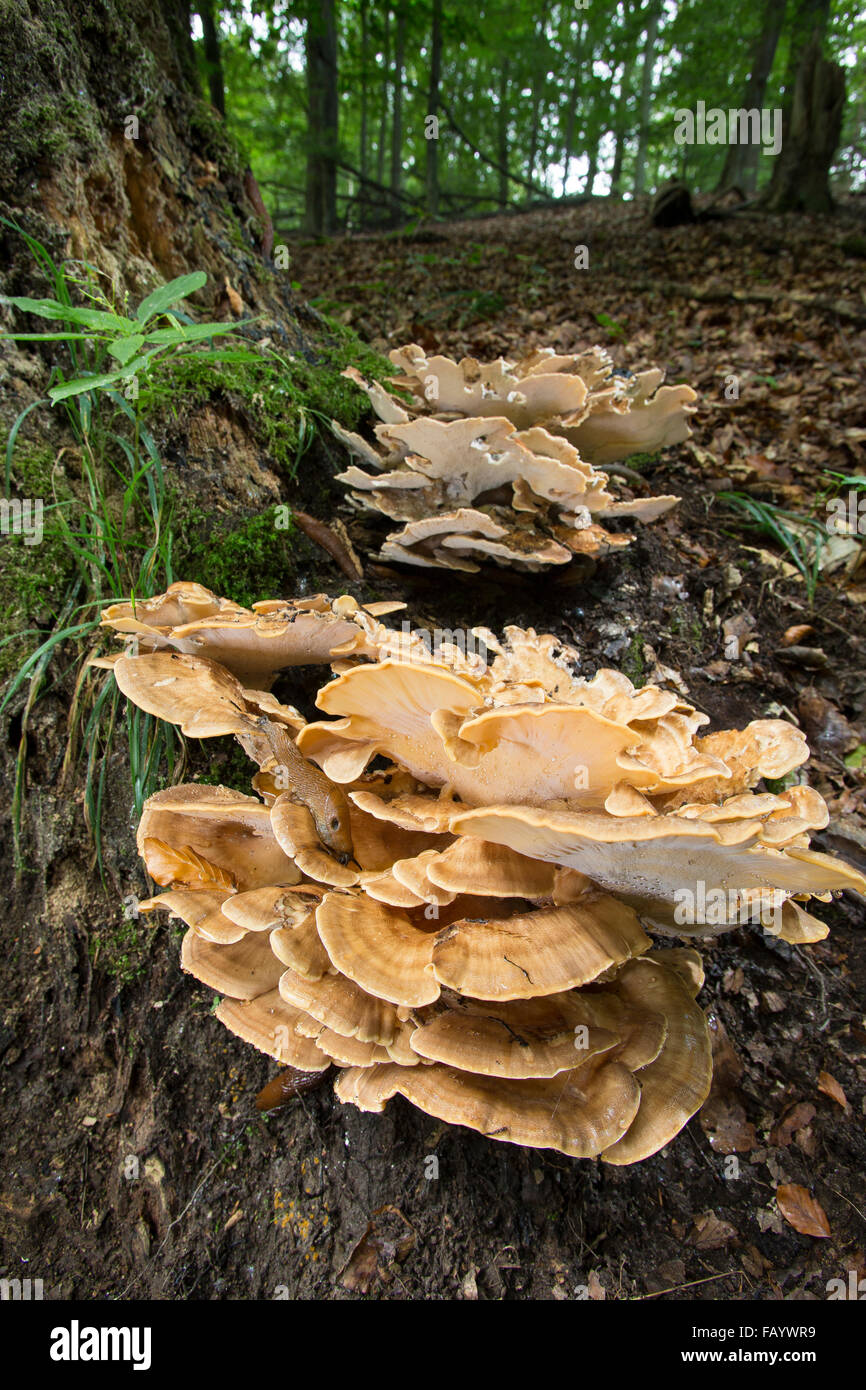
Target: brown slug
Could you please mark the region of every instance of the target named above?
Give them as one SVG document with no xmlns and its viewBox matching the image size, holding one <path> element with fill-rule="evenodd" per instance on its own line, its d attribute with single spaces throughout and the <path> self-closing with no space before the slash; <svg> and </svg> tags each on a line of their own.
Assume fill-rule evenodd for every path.
<svg viewBox="0 0 866 1390">
<path fill-rule="evenodd" d="M 315 1089 L 324 1080 L 328 1069 L 321 1071 L 311 1072 L 289 1067 L 281 1071 L 267 1083 L 256 1096 L 255 1103 L 257 1110 L 264 1112 L 281 1107 L 299 1094 Z"/>
<path fill-rule="evenodd" d="M 285 767 L 291 778 L 291 784 L 286 790 L 292 798 L 304 804 L 312 815 L 319 839 L 344 866 L 352 858 L 353 846 L 351 831 L 349 802 L 342 790 L 331 783 L 319 768 L 305 758 L 284 728 L 262 718 L 260 725 L 265 733 L 277 763 Z"/>
</svg>

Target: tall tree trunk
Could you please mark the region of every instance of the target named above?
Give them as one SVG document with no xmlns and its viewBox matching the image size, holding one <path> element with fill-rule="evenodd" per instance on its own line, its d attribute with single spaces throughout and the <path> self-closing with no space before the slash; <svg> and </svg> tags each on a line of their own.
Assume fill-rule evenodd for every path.
<svg viewBox="0 0 866 1390">
<path fill-rule="evenodd" d="M 574 69 L 568 102 L 564 147 L 564 167 L 562 189 L 562 197 L 566 195 L 571 162 L 574 152 L 574 135 L 577 107 L 580 95 L 582 74 L 582 55 L 584 25 L 583 20 L 579 20 L 574 53 Z"/>
<path fill-rule="evenodd" d="M 793 5 L 789 12 L 789 43 L 785 74 L 783 84 L 786 113 L 790 112 L 798 73 L 804 52 L 816 31 L 823 44 L 831 6 L 831 0 L 793 0 Z"/>
<path fill-rule="evenodd" d="M 620 92 L 617 103 L 615 122 L 615 152 L 611 175 L 610 196 L 620 196 L 626 136 L 627 107 L 632 71 L 632 60 L 629 56 L 624 62 L 620 85 Z"/>
<path fill-rule="evenodd" d="M 793 211 L 824 213 L 832 211 L 833 203 L 829 182 L 829 172 L 840 138 L 845 99 L 845 72 L 842 66 L 822 58 L 820 37 L 817 31 L 802 54 L 781 153 L 777 156 L 771 182 L 764 199 L 765 206 L 772 212 Z"/>
<path fill-rule="evenodd" d="M 499 165 L 498 202 L 500 207 L 507 208 L 509 201 L 508 157 L 509 153 L 508 134 L 508 109 L 509 63 L 505 58 L 499 73 L 497 119 L 497 157 Z"/>
<path fill-rule="evenodd" d="M 385 152 L 387 140 L 389 105 L 390 57 L 390 6 L 385 6 L 384 14 L 383 62 L 379 127 L 377 147 L 377 168 L 376 179 L 379 185 L 384 185 L 385 173 Z"/>
<path fill-rule="evenodd" d="M 364 181 L 369 175 L 368 122 L 368 90 L 369 80 L 368 73 L 369 51 L 368 0 L 361 0 L 360 7 L 361 52 L 359 156 L 359 166 L 362 177 L 359 188 L 359 220 L 362 226 L 366 219 L 367 188 Z"/>
<path fill-rule="evenodd" d="M 395 214 L 399 211 L 399 200 L 397 196 L 401 192 L 402 178 L 403 111 L 403 85 L 407 12 L 407 0 L 399 0 L 396 15 L 397 20 L 395 41 L 391 146 L 391 167 L 390 186 L 393 197 L 393 206 Z"/>
<path fill-rule="evenodd" d="M 226 115 L 224 82 L 218 24 L 215 14 L 213 0 L 200 0 L 197 11 L 202 24 L 204 50 L 208 85 L 211 103 L 222 117 Z"/>
<path fill-rule="evenodd" d="M 634 193 L 636 197 L 644 193 L 646 162 L 652 94 L 652 82 L 655 52 L 661 8 L 660 0 L 655 0 L 648 16 L 642 66 L 639 117 L 638 144 L 636 156 L 634 178 Z"/>
<path fill-rule="evenodd" d="M 314 0 L 308 11 L 305 39 L 306 77 L 308 108 L 306 187 L 304 231 L 312 235 L 330 235 L 336 228 L 336 202 L 338 115 L 336 17 L 334 0 Z"/>
<path fill-rule="evenodd" d="M 427 111 L 428 118 L 432 117 L 438 122 L 441 70 L 442 44 L 442 0 L 433 0 L 432 15 L 430 77 Z M 439 204 L 438 153 L 438 124 L 434 132 L 428 134 L 426 153 L 426 182 L 427 212 L 432 217 L 437 217 Z"/>
<path fill-rule="evenodd" d="M 532 65 L 533 75 L 533 91 L 529 149 L 526 178 L 531 183 L 534 178 L 534 173 L 537 157 L 540 116 L 542 104 L 542 92 L 546 76 L 545 52 L 546 48 L 545 30 L 546 26 L 549 0 L 544 0 L 538 22 L 535 39 L 535 52 Z"/>
<path fill-rule="evenodd" d="M 761 29 L 753 54 L 750 73 L 743 92 L 742 108 L 748 110 L 763 108 L 768 79 L 773 65 L 787 5 L 787 0 L 766 0 Z M 730 144 L 717 189 L 721 191 L 736 187 L 744 193 L 754 193 L 757 183 L 760 150 L 758 144 Z"/>
<path fill-rule="evenodd" d="M 583 192 L 591 196 L 593 192 L 593 187 L 598 168 L 598 161 L 600 141 L 600 135 L 595 138 L 591 146 L 589 157 L 589 164 Z"/>
</svg>

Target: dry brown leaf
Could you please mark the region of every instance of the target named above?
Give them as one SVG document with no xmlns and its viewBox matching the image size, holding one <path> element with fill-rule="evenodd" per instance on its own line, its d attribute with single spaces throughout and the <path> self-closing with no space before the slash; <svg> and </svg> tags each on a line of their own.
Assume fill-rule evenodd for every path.
<svg viewBox="0 0 866 1390">
<path fill-rule="evenodd" d="M 738 1232 L 731 1224 L 719 1218 L 711 1209 L 695 1218 L 693 1229 L 688 1238 L 688 1243 L 697 1249 L 706 1251 L 724 1248 L 732 1240 L 738 1237 Z"/>
<path fill-rule="evenodd" d="M 771 1267 L 770 1263 L 754 1245 L 749 1245 L 740 1258 L 741 1263 L 746 1273 L 755 1278 L 761 1278 L 766 1270 Z"/>
<path fill-rule="evenodd" d="M 773 1146 L 780 1147 L 786 1147 L 790 1144 L 795 1133 L 807 1127 L 815 1117 L 816 1111 L 815 1106 L 808 1102 L 798 1102 L 786 1110 L 781 1118 L 771 1130 L 770 1141 Z"/>
<path fill-rule="evenodd" d="M 409 1222 L 395 1206 L 388 1204 L 374 1211 L 364 1233 L 355 1246 L 340 1276 L 342 1285 L 351 1291 L 367 1293 L 376 1278 L 385 1284 L 392 1278 L 395 1264 L 400 1264 L 408 1257 L 415 1245 L 415 1233 Z"/>
<path fill-rule="evenodd" d="M 716 1095 L 711 1095 L 700 1114 L 700 1123 L 714 1151 L 721 1154 L 744 1153 L 757 1147 L 758 1142 L 754 1124 L 747 1121 L 744 1106 L 732 1095 Z"/>
<path fill-rule="evenodd" d="M 844 1109 L 848 1108 L 848 1101 L 844 1090 L 840 1084 L 831 1074 L 822 1070 L 818 1078 L 818 1090 L 832 1099 Z"/>
<path fill-rule="evenodd" d="M 819 1238 L 831 1238 L 831 1228 L 827 1217 L 822 1207 L 806 1188 L 797 1184 L 781 1184 L 776 1191 L 776 1199 L 779 1210 L 785 1221 L 801 1234 Z"/>
</svg>

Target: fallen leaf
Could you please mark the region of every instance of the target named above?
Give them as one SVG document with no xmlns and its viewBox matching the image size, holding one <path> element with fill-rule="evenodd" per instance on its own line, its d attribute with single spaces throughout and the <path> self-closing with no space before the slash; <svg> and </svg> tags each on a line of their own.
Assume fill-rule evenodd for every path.
<svg viewBox="0 0 866 1390">
<path fill-rule="evenodd" d="M 749 1245 L 740 1258 L 741 1264 L 747 1273 L 755 1278 L 761 1278 L 765 1270 L 771 1267 L 769 1262 L 754 1245 Z"/>
<path fill-rule="evenodd" d="M 391 1278 L 394 1264 L 404 1262 L 415 1245 L 415 1233 L 409 1222 L 395 1206 L 388 1204 L 376 1210 L 340 1274 L 341 1283 L 349 1290 L 367 1293 L 376 1277 L 386 1283 Z"/>
<path fill-rule="evenodd" d="M 770 1013 L 779 1013 L 785 1010 L 786 1004 L 784 999 L 777 991 L 764 991 L 761 996 L 764 1005 Z"/>
<path fill-rule="evenodd" d="M 784 1229 L 779 1211 L 771 1208 L 760 1208 L 756 1213 L 756 1218 L 760 1229 L 762 1233 L 771 1232 L 775 1234 L 782 1234 Z"/>
<path fill-rule="evenodd" d="M 815 1106 L 808 1102 L 798 1102 L 786 1110 L 781 1118 L 772 1129 L 770 1135 L 770 1141 L 773 1146 L 780 1147 L 786 1147 L 790 1144 L 795 1133 L 809 1125 L 816 1114 Z"/>
<path fill-rule="evenodd" d="M 683 1261 L 679 1259 L 674 1259 L 661 1264 L 658 1268 L 646 1276 L 645 1281 L 646 1291 L 652 1294 L 666 1292 L 678 1287 L 685 1282 L 685 1266 Z"/>
<path fill-rule="evenodd" d="M 779 1210 L 785 1221 L 801 1234 L 819 1238 L 830 1238 L 831 1231 L 828 1219 L 822 1207 L 806 1188 L 796 1184 L 783 1184 L 776 1190 L 776 1199 Z"/>
<path fill-rule="evenodd" d="M 157 838 L 145 839 L 144 846 L 149 856 L 148 862 L 151 875 L 161 886 L 178 884 L 195 888 L 206 887 L 230 890 L 234 888 L 235 882 L 231 873 L 203 857 L 189 845 L 171 846 Z"/>
<path fill-rule="evenodd" d="M 738 1232 L 731 1224 L 719 1218 L 711 1209 L 695 1218 L 693 1229 L 688 1238 L 688 1243 L 697 1249 L 706 1251 L 724 1248 L 732 1240 L 738 1237 Z"/>
<path fill-rule="evenodd" d="M 757 1147 L 758 1140 L 755 1125 L 747 1121 L 745 1109 L 733 1095 L 711 1095 L 700 1113 L 700 1123 L 714 1151 L 722 1154 L 745 1153 Z"/>
<path fill-rule="evenodd" d="M 715 1012 L 709 1012 L 707 1020 L 711 1040 L 713 1067 L 713 1091 L 726 1090 L 736 1086 L 743 1074 L 743 1065 L 731 1043 L 723 1023 Z"/>
<path fill-rule="evenodd" d="M 832 1099 L 844 1109 L 848 1108 L 848 1101 L 844 1090 L 840 1084 L 832 1075 L 825 1071 L 821 1071 L 818 1078 L 818 1090 Z"/>
</svg>

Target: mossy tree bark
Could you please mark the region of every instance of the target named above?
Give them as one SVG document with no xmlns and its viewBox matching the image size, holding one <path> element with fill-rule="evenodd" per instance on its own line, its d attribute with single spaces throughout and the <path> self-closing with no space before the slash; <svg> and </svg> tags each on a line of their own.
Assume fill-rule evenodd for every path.
<svg viewBox="0 0 866 1390">
<path fill-rule="evenodd" d="M 99 268 L 116 296 L 142 297 L 157 284 L 192 270 L 205 270 L 209 283 L 192 300 L 203 314 L 220 314 L 226 278 L 242 298 L 245 312 L 260 316 L 261 333 L 271 328 L 284 346 L 311 359 L 318 319 L 291 294 L 291 270 L 267 266 L 261 253 L 266 229 L 245 185 L 245 162 L 203 92 L 190 33 L 190 7 L 186 0 L 104 0 L 98 5 L 82 5 L 79 0 L 43 0 L 37 8 L 25 0 L 0 0 L 0 129 L 0 212 L 44 243 L 57 261 L 78 258 Z M 48 293 L 20 236 L 0 225 L 0 293 Z"/>
<path fill-rule="evenodd" d="M 201 318 L 251 320 L 242 330 L 250 340 L 267 340 L 286 368 L 272 356 L 254 368 L 187 364 L 174 393 L 149 421 L 162 454 L 168 488 L 186 501 L 172 515 L 172 523 L 190 510 L 241 522 L 286 498 L 315 511 L 323 497 L 341 494 L 332 480 L 342 461 L 323 430 L 312 439 L 308 419 L 338 416 L 352 426 L 357 392 L 340 375 L 348 361 L 363 363 L 365 350 L 350 329 L 327 322 L 294 294 L 287 247 L 275 247 L 273 265 L 263 255 L 267 238 L 249 170 L 201 86 L 186 0 L 103 0 L 91 6 L 76 0 L 41 0 L 38 8 L 26 0 L 0 0 L 0 215 L 43 244 L 57 265 L 84 261 L 100 272 L 102 290 L 119 305 L 136 304 L 159 284 L 192 271 L 205 271 L 208 283 L 189 299 Z M 65 345 L 16 342 L 0 337 L 0 443 L 21 414 L 45 398 L 52 363 L 69 366 Z M 0 295 L 48 296 L 56 292 L 19 233 L 0 221 Z M 28 451 L 53 457 L 70 444 L 63 412 L 46 407 L 30 410 L 18 436 L 12 472 L 18 481 Z M 25 328 L 16 312 L 0 304 L 0 327 L 17 332 Z M 304 469 L 292 481 L 304 440 Z M 383 365 L 368 351 L 367 373 Z"/>
</svg>

